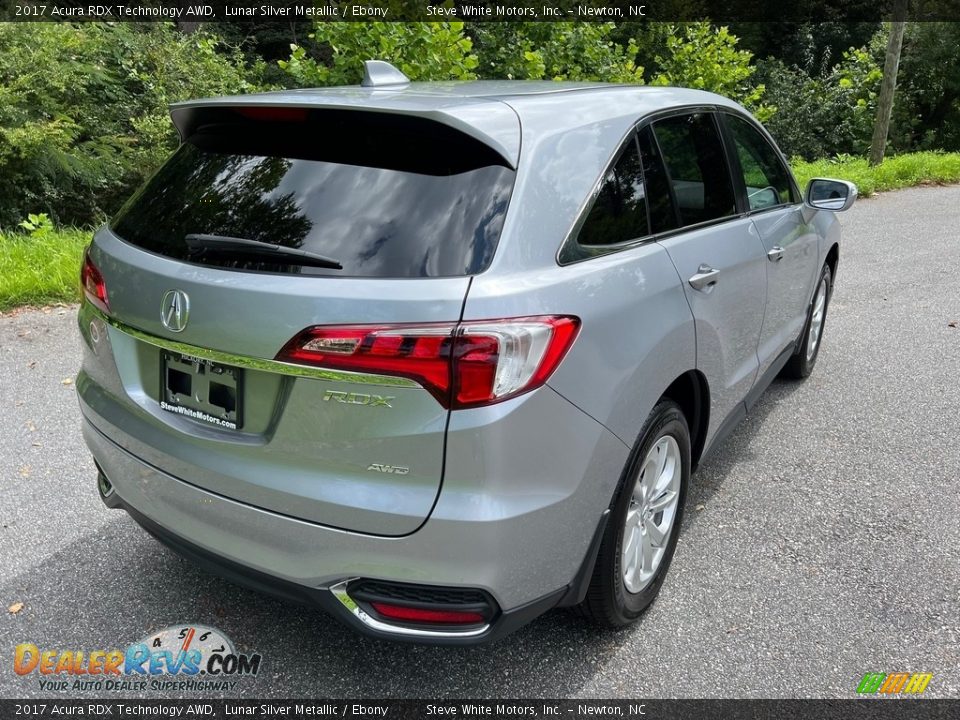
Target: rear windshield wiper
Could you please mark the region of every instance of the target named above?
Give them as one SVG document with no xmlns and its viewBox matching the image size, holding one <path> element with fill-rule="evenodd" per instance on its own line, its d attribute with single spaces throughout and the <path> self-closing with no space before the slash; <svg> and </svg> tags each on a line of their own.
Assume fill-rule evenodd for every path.
<svg viewBox="0 0 960 720">
<path fill-rule="evenodd" d="M 201 255 L 206 254 L 247 258 L 253 260 L 325 268 L 342 269 L 341 263 L 334 259 L 309 251 L 281 246 L 270 243 L 247 239 L 210 234 L 186 234 L 185 239 L 191 255 Z"/>
</svg>

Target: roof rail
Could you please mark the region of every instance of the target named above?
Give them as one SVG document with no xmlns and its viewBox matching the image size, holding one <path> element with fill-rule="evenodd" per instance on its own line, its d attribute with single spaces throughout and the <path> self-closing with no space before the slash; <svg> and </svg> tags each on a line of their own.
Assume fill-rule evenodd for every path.
<svg viewBox="0 0 960 720">
<path fill-rule="evenodd" d="M 409 84 L 410 80 L 406 75 L 389 62 L 378 60 L 366 60 L 364 63 L 364 76 L 360 86 L 367 87 L 377 88 L 390 87 L 401 87 Z"/>
</svg>

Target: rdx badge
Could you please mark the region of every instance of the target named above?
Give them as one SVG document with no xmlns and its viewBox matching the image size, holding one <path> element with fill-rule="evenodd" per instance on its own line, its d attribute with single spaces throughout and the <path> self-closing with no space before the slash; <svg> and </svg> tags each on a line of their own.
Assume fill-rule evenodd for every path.
<svg viewBox="0 0 960 720">
<path fill-rule="evenodd" d="M 396 397 L 388 397 L 372 394 L 337 391 L 326 391 L 323 398 L 324 401 L 335 401 L 341 403 L 365 406 L 374 406 L 393 407 L 390 403 Z"/>
</svg>

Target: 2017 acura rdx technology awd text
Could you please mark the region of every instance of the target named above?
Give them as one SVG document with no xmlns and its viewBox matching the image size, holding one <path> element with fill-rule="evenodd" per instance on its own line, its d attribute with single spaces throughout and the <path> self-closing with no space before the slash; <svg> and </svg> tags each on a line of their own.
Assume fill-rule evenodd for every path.
<svg viewBox="0 0 960 720">
<path fill-rule="evenodd" d="M 182 146 L 94 238 L 84 260 L 79 324 L 85 351 L 77 384 L 85 438 L 97 463 L 99 494 L 173 549 L 238 582 L 325 608 L 354 627 L 379 638 L 471 644 L 502 636 L 553 607 L 578 605 L 601 626 L 633 622 L 657 595 L 672 559 L 692 471 L 737 423 L 776 374 L 805 378 L 817 359 L 837 268 L 840 230 L 834 214 L 854 203 L 856 187 L 837 180 L 813 179 L 803 196 L 773 139 L 741 106 L 715 94 L 685 89 L 546 82 L 411 83 L 387 62 L 370 61 L 361 87 L 269 93 L 187 102 L 171 108 Z"/>
</svg>

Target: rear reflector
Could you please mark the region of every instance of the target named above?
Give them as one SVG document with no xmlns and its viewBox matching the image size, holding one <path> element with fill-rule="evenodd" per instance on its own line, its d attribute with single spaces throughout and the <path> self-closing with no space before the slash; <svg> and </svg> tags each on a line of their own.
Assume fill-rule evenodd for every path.
<svg viewBox="0 0 960 720">
<path fill-rule="evenodd" d="M 530 391 L 544 384 L 559 364 L 574 341 L 579 328 L 579 319 L 567 316 L 538 316 L 474 322 L 420 325 L 311 327 L 299 333 L 281 350 L 276 359 L 281 361 L 363 373 L 405 377 L 420 383 L 445 407 L 454 409 L 489 405 Z"/>
<path fill-rule="evenodd" d="M 380 602 L 372 602 L 371 607 L 383 617 L 401 621 L 440 624 L 479 624 L 485 621 L 484 617 L 480 612 L 451 610 L 428 609 L 396 605 Z"/>
<path fill-rule="evenodd" d="M 83 263 L 81 270 L 80 280 L 82 289 L 86 297 L 92 304 L 105 313 L 109 313 L 109 308 L 105 283 L 101 273 L 89 256 L 89 246 L 84 254 Z"/>
</svg>

